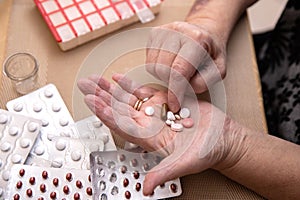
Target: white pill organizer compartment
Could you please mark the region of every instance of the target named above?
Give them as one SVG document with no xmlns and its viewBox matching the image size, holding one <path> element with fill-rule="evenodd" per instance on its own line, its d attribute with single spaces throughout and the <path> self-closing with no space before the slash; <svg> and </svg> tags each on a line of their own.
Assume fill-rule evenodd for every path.
<svg viewBox="0 0 300 200">
<path fill-rule="evenodd" d="M 39 134 L 41 125 L 41 121 L 28 117 L 10 112 L 0 109 L 0 199 L 4 199 L 4 194 L 5 188 L 10 178 L 11 171 L 11 167 L 16 164 L 23 164 L 25 161 L 33 146 L 36 139 Z"/>
</svg>

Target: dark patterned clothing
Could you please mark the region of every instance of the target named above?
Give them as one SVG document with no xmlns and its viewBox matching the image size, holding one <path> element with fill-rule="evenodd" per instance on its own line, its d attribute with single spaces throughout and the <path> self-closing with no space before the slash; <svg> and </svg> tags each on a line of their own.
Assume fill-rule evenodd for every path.
<svg viewBox="0 0 300 200">
<path fill-rule="evenodd" d="M 257 60 L 260 72 L 263 92 L 264 103 L 269 132 L 271 134 L 295 143 L 300 144 L 300 0 L 289 0 L 285 9 L 274 30 L 270 32 L 254 36 Z"/>
</svg>

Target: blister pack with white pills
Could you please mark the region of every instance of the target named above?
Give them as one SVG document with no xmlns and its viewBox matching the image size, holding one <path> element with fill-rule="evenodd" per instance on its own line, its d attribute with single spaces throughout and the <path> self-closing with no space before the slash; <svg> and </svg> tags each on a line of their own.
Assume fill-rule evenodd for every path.
<svg viewBox="0 0 300 200">
<path fill-rule="evenodd" d="M 7 191 L 7 199 L 12 200 L 30 199 L 43 200 L 71 199 L 78 200 L 92 200 L 93 191 L 91 186 L 90 171 L 88 170 L 73 170 L 57 168 L 49 168 L 26 165 L 14 165 L 11 171 L 12 171 Z"/>
<path fill-rule="evenodd" d="M 3 193 L 6 185 L 9 178 L 10 173 L 11 175 L 10 168 L 15 164 L 24 163 L 40 131 L 41 121 L 21 115 L 9 112 L 4 110 L 0 110 L 0 172 L 0 200 Z"/>
<path fill-rule="evenodd" d="M 104 143 L 104 151 L 116 151 L 117 149 L 110 131 L 108 127 L 104 124 L 94 115 L 92 116 L 91 116 L 76 122 L 75 125 L 78 132 L 78 137 L 81 139 L 87 139 L 99 141 L 99 143 Z"/>
<path fill-rule="evenodd" d="M 90 153 L 91 167 L 92 185 L 94 193 L 93 199 L 109 200 L 130 199 L 160 199 L 178 196 L 182 193 L 181 185 L 179 179 L 167 182 L 157 187 L 150 196 L 144 196 L 142 191 L 143 189 L 143 183 L 145 176 L 149 170 L 158 164 L 163 159 L 158 155 L 144 151 L 143 153 L 135 153 L 124 151 L 113 151 L 109 152 L 94 152 Z"/>
<path fill-rule="evenodd" d="M 58 136 L 67 137 L 75 137 L 74 132 L 71 128 L 74 123 L 74 121 L 65 104 L 56 87 L 52 84 L 49 84 L 33 92 L 13 100 L 9 101 L 6 105 L 9 111 L 18 113 L 35 118 L 42 120 L 41 136 L 37 140 L 34 149 L 32 153 L 36 156 L 46 160 L 50 160 L 50 149 L 53 148 L 54 143 L 52 141 L 53 138 Z"/>
<path fill-rule="evenodd" d="M 90 169 L 89 154 L 93 151 L 104 151 L 104 143 L 100 140 L 83 139 L 64 137 L 56 137 L 52 139 L 53 145 L 49 146 L 49 159 L 47 163 L 41 158 L 36 156 L 32 156 L 27 159 L 26 164 L 41 166 L 58 168 L 77 169 Z"/>
</svg>

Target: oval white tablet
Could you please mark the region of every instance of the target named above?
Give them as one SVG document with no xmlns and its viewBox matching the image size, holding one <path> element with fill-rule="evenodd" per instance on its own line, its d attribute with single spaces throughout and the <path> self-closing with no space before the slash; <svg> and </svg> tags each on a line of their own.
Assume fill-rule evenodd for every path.
<svg viewBox="0 0 300 200">
<path fill-rule="evenodd" d="M 63 161 L 60 159 L 56 159 L 52 161 L 51 166 L 52 167 L 57 168 L 61 168 L 63 164 Z"/>
<path fill-rule="evenodd" d="M 175 124 L 171 124 L 171 130 L 175 131 L 176 132 L 181 132 L 183 129 L 183 125 L 178 123 L 173 123 Z"/>
<path fill-rule="evenodd" d="M 8 181 L 10 177 L 10 171 L 9 170 L 5 170 L 4 172 L 3 170 L 2 176 L 3 180 Z"/>
<path fill-rule="evenodd" d="M 43 119 L 42 120 L 42 126 L 45 127 L 49 125 L 49 122 L 47 120 Z"/>
</svg>

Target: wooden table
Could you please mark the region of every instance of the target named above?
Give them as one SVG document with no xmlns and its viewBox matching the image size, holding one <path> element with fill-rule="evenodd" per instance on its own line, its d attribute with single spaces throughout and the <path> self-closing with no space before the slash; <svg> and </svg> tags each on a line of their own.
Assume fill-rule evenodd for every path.
<svg viewBox="0 0 300 200">
<path fill-rule="evenodd" d="M 116 34 L 116 32 L 105 37 L 95 40 L 68 52 L 63 52 L 59 49 L 37 10 L 34 6 L 31 0 L 16 0 L 12 7 L 12 0 L 2 0 L 0 4 L 0 60 L 2 64 L 5 57 L 12 53 L 25 50 L 33 53 L 40 62 L 44 72 L 42 83 L 54 83 L 60 91 L 65 101 L 75 120 L 77 120 L 92 114 L 83 103 L 82 98 L 76 87 L 76 80 L 89 74 L 95 72 L 104 71 L 104 75 L 109 78 L 113 72 L 123 72 L 138 64 L 143 64 L 144 59 L 144 55 L 143 51 L 139 51 L 131 52 L 120 57 L 112 63 L 108 70 L 104 70 L 100 67 L 101 59 L 100 55 L 98 60 L 90 59 L 88 56 L 92 49 L 96 47 L 98 44 L 111 36 Z M 245 15 L 238 23 L 231 36 L 228 47 L 227 75 L 224 81 L 226 96 L 226 112 L 237 121 L 246 126 L 256 131 L 267 132 L 261 93 L 261 89 L 259 77 L 248 19 Z M 184 193 L 179 199 L 246 199 L 250 198 L 257 199 L 261 199 L 257 195 L 214 171 L 209 170 L 200 174 L 188 176 L 181 179 Z M 138 23 L 121 30 L 118 33 L 125 30 L 131 30 L 135 28 L 156 26 L 178 20 L 183 20 L 192 5 L 193 0 L 179 1 L 181 0 L 165 0 L 161 8 L 161 12 L 154 21 L 143 25 Z M 8 90 L 5 78 L 0 76 L 1 86 L 0 95 L 3 102 L 7 101 L 15 95 L 14 91 Z M 96 65 L 98 62 L 99 68 L 93 67 L 87 70 L 80 69 L 81 66 L 86 66 L 90 64 Z M 87 56 L 89 59 L 85 63 L 84 61 Z M 23 32 L 19 30 L 21 25 Z M 218 93 L 217 89 L 212 93 Z M 4 103 L 2 107 L 4 110 Z"/>
</svg>

